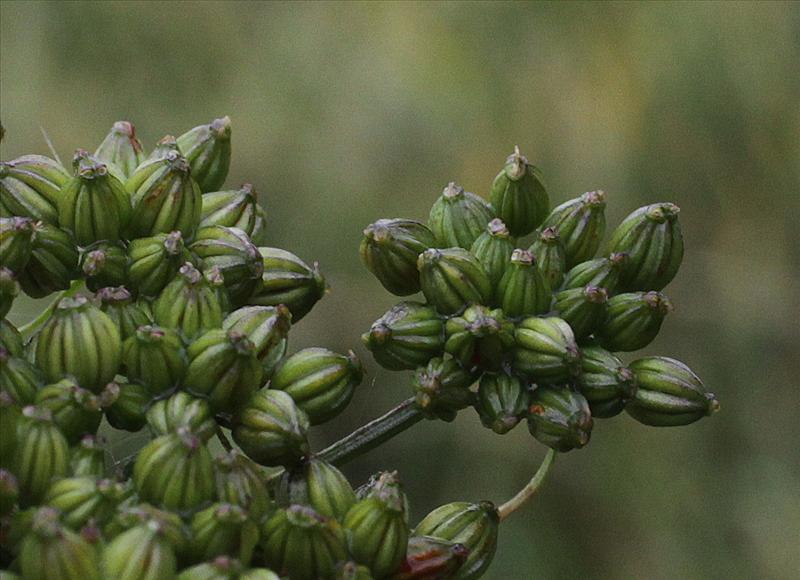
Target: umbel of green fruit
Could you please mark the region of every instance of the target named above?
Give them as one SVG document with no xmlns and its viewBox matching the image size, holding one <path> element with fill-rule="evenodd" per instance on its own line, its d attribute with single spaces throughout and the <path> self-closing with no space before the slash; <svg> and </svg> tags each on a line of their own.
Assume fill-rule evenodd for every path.
<svg viewBox="0 0 800 580">
<path fill-rule="evenodd" d="M 596 254 L 604 235 L 606 223 L 605 218 L 606 194 L 602 191 L 590 191 L 577 198 L 569 200 L 555 208 L 544 221 L 543 228 L 553 228 L 558 234 L 565 249 L 566 263 L 567 268 L 571 268 L 575 265 L 590 259 Z"/>
<path fill-rule="evenodd" d="M 416 265 L 419 254 L 437 245 L 434 235 L 428 227 L 418 221 L 403 219 L 382 219 L 365 228 L 360 247 L 360 257 L 367 268 L 389 292 L 398 296 L 406 296 L 420 291 L 419 273 Z"/>
<path fill-rule="evenodd" d="M 468 550 L 468 555 L 458 570 L 456 577 L 465 580 L 479 578 L 490 565 L 496 551 L 499 525 L 499 518 L 495 505 L 488 501 L 484 501 L 476 503 L 455 502 L 438 507 L 423 518 L 414 531 L 415 536 L 428 536 L 461 544 Z"/>
<path fill-rule="evenodd" d="M 363 497 L 350 508 L 342 523 L 346 533 L 349 550 L 356 562 L 366 565 L 376 577 L 385 577 L 397 569 L 405 558 L 409 533 L 407 507 L 407 500 L 400 484 L 396 472 L 384 472 L 376 478 Z"/>
<path fill-rule="evenodd" d="M 58 208 L 60 226 L 71 231 L 80 245 L 87 245 L 100 240 L 116 241 L 120 239 L 129 222 L 131 211 L 131 201 L 123 183 L 108 170 L 107 166 L 93 157 L 83 150 L 79 150 L 75 153 L 73 164 L 75 174 L 64 186 L 59 195 Z"/>
<path fill-rule="evenodd" d="M 420 254 L 418 261 L 422 291 L 428 301 L 443 315 L 455 314 L 471 303 L 482 304 L 488 302 L 492 292 L 491 282 L 485 270 L 473 255 L 461 248 L 440 249 L 431 249 Z"/>
<path fill-rule="evenodd" d="M 371 352 L 376 361 L 382 366 L 390 370 L 410 370 L 425 365 L 431 358 L 442 355 L 444 346 L 444 322 L 432 307 L 415 302 L 399 302 L 372 324 L 370 331 L 362 336 L 363 343 Z"/>
<path fill-rule="evenodd" d="M 260 385 L 263 371 L 257 358 L 254 345 L 246 336 L 236 331 L 209 330 L 190 345 L 187 351 L 190 361 L 184 381 L 187 390 L 197 395 L 208 398 L 209 403 L 214 411 L 231 413 L 248 402 Z"/>
<path fill-rule="evenodd" d="M 549 197 L 543 183 L 540 171 L 528 162 L 516 146 L 514 151 L 508 158 L 504 167 L 495 179 L 492 185 L 490 195 L 490 201 L 498 215 L 506 224 L 511 235 L 519 237 L 529 234 L 545 219 L 550 206 Z"/>
<path fill-rule="evenodd" d="M 442 194 L 433 205 L 430 211 L 428 226 L 442 247 L 458 247 L 468 250 L 474 242 L 484 231 L 488 223 L 494 216 L 491 208 L 487 202 L 480 197 L 451 182 L 444 189 Z"/>
<path fill-rule="evenodd" d="M 492 286 L 496 287 L 503 275 L 514 250 L 514 244 L 504 222 L 497 217 L 488 223 L 486 229 L 475 241 L 469 250 L 478 260 L 484 268 L 491 282 Z"/>
<path fill-rule="evenodd" d="M 65 375 L 73 375 L 81 387 L 97 392 L 113 379 L 120 365 L 121 353 L 121 341 L 119 331 L 111 318 L 94 306 L 85 297 L 80 296 L 60 300 L 52 316 L 41 330 L 36 343 L 35 358 L 36 364 L 44 373 L 48 381 L 55 382 L 59 380 Z"/>
<path fill-rule="evenodd" d="M 170 151 L 162 158 L 149 161 L 139 166 L 126 182 L 126 186 L 131 193 L 132 215 L 129 229 L 131 238 L 138 238 L 179 230 L 186 237 L 191 236 L 199 224 L 202 206 L 202 194 L 191 174 L 188 161 L 176 151 Z"/>
<path fill-rule="evenodd" d="M 285 392 L 272 389 L 263 388 L 253 395 L 251 399 L 237 414 L 232 434 L 235 441 L 248 457 L 261 465 L 270 466 L 284 465 L 291 466 L 295 464 L 309 452 L 307 433 L 309 426 L 308 416 L 298 408 L 291 396 Z"/>
<path fill-rule="evenodd" d="M 214 290 L 200 272 L 191 263 L 186 263 L 180 269 L 178 274 L 161 293 L 153 304 L 153 318 L 158 325 L 178 330 L 187 338 L 194 338 L 205 331 L 221 327 L 223 316 L 222 310 Z"/>
<path fill-rule="evenodd" d="M 223 184 L 229 172 L 231 153 L 231 124 L 228 116 L 216 119 L 207 125 L 201 125 L 190 130 L 177 138 L 177 145 L 191 167 L 191 174 L 203 193 L 218 191 Z"/>
<path fill-rule="evenodd" d="M 150 442 L 140 451 L 134 464 L 133 479 L 139 497 L 143 500 L 163 507 L 169 510 L 185 510 L 195 508 L 211 500 L 214 493 L 214 479 L 212 458 L 201 439 L 194 435 L 186 428 L 180 428 L 176 433 L 160 436 Z"/>
<path fill-rule="evenodd" d="M 608 245 L 608 252 L 622 252 L 628 254 L 629 259 L 624 263 L 621 279 L 621 290 L 628 291 L 662 290 L 674 277 L 682 261 L 684 249 L 683 237 L 678 219 L 679 207 L 671 203 L 657 203 L 639 208 L 625 218 L 613 233 Z"/>
<path fill-rule="evenodd" d="M 309 507 L 300 505 L 293 505 L 287 508 L 278 510 L 266 520 L 261 529 L 261 545 L 267 565 L 286 574 L 293 579 L 302 580 L 312 580 L 332 576 L 337 563 L 347 558 L 345 532 L 336 520 L 322 516 Z"/>
<path fill-rule="evenodd" d="M 682 362 L 666 357 L 646 357 L 632 362 L 630 368 L 634 375 L 639 386 L 635 396 L 626 407 L 628 414 L 641 423 L 654 426 L 679 426 L 692 423 L 705 416 L 709 416 L 719 410 L 719 403 L 714 394 L 708 392 L 699 377 Z"/>
<path fill-rule="evenodd" d="M 282 360 L 276 369 L 270 383 L 270 388 L 286 392 L 292 397 L 299 408 L 307 414 L 311 425 L 323 423 L 338 415 L 349 403 L 357 386 L 361 382 L 363 375 L 363 368 L 359 360 L 351 350 L 347 355 L 342 355 L 323 348 L 312 347 L 304 349 Z"/>
<path fill-rule="evenodd" d="M 324 295 L 327 290 L 327 285 L 316 263 L 311 268 L 294 254 L 278 248 L 258 247 L 259 252 L 262 256 L 264 269 L 261 282 L 247 301 L 250 305 L 277 306 L 283 303 L 290 311 L 295 323 L 305 316 Z"/>
<path fill-rule="evenodd" d="M 532 393 L 528 418 L 528 426 L 531 433 L 538 441 L 560 452 L 565 452 L 583 447 L 589 442 L 593 425 L 593 421 L 588 403 L 584 396 L 565 387 L 558 387 L 540 386 Z"/>
<path fill-rule="evenodd" d="M 58 202 L 60 191 L 70 177 L 60 163 L 48 157 L 40 155 L 25 155 L 11 161 L 0 163 L 0 216 L 5 217 L 17 216 L 26 217 L 54 225 L 58 224 Z"/>
</svg>

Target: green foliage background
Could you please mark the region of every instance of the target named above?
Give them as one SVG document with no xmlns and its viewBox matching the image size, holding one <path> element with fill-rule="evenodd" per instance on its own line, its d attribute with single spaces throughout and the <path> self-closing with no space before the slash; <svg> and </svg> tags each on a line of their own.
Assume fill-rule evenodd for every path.
<svg viewBox="0 0 800 580">
<path fill-rule="evenodd" d="M 269 3 L 57 3 L 4 1 L 0 6 L 0 113 L 7 132 L 1 158 L 47 151 L 38 128 L 44 126 L 64 159 L 77 147 L 94 148 L 115 119 L 132 119 L 146 145 L 226 113 L 234 120 L 234 158 L 229 185 L 253 181 L 268 211 L 271 242 L 320 263 L 334 290 L 293 332 L 292 348 L 316 344 L 338 349 L 354 348 L 367 364 L 369 375 L 346 414 L 314 435 L 318 448 L 408 395 L 408 375 L 379 369 L 357 338 L 394 301 L 358 262 L 357 247 L 362 227 L 380 217 L 425 218 L 430 204 L 450 179 L 482 195 L 515 143 L 543 170 L 554 202 L 597 188 L 608 190 L 610 227 L 640 204 L 670 200 L 680 205 L 688 252 L 678 279 L 667 290 L 677 309 L 647 353 L 672 355 L 696 369 L 722 401 L 722 413 L 692 426 L 675 430 L 646 428 L 624 416 L 597 424 L 590 447 L 561 457 L 541 496 L 505 524 L 491 578 L 795 578 L 800 568 L 800 455 L 798 451 L 798 287 L 800 263 L 800 9 L 793 3 Z M 425 423 L 345 469 L 358 482 L 377 469 L 399 468 L 412 499 L 415 519 L 446 500 L 506 499 L 528 479 L 544 452 L 522 427 L 501 438 L 482 428 L 473 412 L 464 411 L 454 424 Z M 31 317 L 43 304 L 20 301 L 10 317 L 18 323 Z"/>
</svg>

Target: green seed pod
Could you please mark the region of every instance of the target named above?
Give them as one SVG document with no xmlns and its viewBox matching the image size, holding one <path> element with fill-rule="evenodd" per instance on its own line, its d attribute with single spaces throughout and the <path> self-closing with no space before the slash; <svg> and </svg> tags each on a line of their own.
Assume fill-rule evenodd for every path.
<svg viewBox="0 0 800 580">
<path fill-rule="evenodd" d="M 100 309 L 110 317 L 115 323 L 120 332 L 120 336 L 123 341 L 134 335 L 139 327 L 151 324 L 149 312 L 143 307 L 142 303 L 133 300 L 131 293 L 124 286 L 102 288 L 96 292 L 95 296 L 98 300 Z"/>
<path fill-rule="evenodd" d="M 19 558 L 19 562 L 23 577 L 32 580 L 102 580 L 98 564 L 98 551 L 94 546 L 78 534 L 62 526 L 59 522 L 59 512 L 54 509 L 45 507 L 37 510 L 33 517 L 31 530 L 22 542 Z"/>
<path fill-rule="evenodd" d="M 173 281 L 169 283 L 153 304 L 153 318 L 158 325 L 174 329 L 188 339 L 192 339 L 208 330 L 220 328 L 222 323 L 223 316 L 221 307 L 213 289 L 199 271 L 187 261 L 180 269 L 178 274 Z"/>
<path fill-rule="evenodd" d="M 293 398 L 298 407 L 308 415 L 311 425 L 323 423 L 331 419 L 343 411 L 352 398 L 355 389 L 361 382 L 363 375 L 363 368 L 359 360 L 351 350 L 345 356 L 323 348 L 306 348 L 282 360 L 276 369 L 270 383 L 270 388 L 286 392 Z"/>
<path fill-rule="evenodd" d="M 3 266 L 0 269 L 0 316 L 5 317 L 10 310 L 14 300 L 18 296 L 20 288 L 16 277 L 13 271 Z"/>
<path fill-rule="evenodd" d="M 461 187 L 452 182 L 444 189 L 442 194 L 432 206 L 429 217 L 428 226 L 441 246 L 448 247 L 458 247 L 468 250 L 474 242 L 485 230 L 489 221 L 494 217 L 492 209 L 486 201 L 479 196 L 466 191 Z"/>
<path fill-rule="evenodd" d="M 673 310 L 672 304 L 665 295 L 654 291 L 620 294 L 609 299 L 606 310 L 606 317 L 597 334 L 601 345 L 605 348 L 612 351 L 634 351 L 645 347 L 656 337 L 667 314 Z"/>
<path fill-rule="evenodd" d="M 605 310 L 608 297 L 606 290 L 593 286 L 587 286 L 583 288 L 574 288 L 561 291 L 554 296 L 554 311 L 565 321 L 569 324 L 576 339 L 579 340 L 590 335 L 601 326 L 605 317 Z"/>
<path fill-rule="evenodd" d="M 73 477 L 57 480 L 49 489 L 43 500 L 43 504 L 58 510 L 61 515 L 60 519 L 65 525 L 77 531 L 93 520 L 98 524 L 103 525 L 113 516 L 118 505 L 131 494 L 132 490 L 129 485 L 106 479 L 97 479 L 90 477 Z"/>
<path fill-rule="evenodd" d="M 362 335 L 362 341 L 380 365 L 390 370 L 410 370 L 426 364 L 430 359 L 443 353 L 444 345 L 444 322 L 433 308 L 416 302 L 399 302 L 372 324 L 369 332 Z"/>
<path fill-rule="evenodd" d="M 100 240 L 114 241 L 119 240 L 130 219 L 131 209 L 131 199 L 123 183 L 109 172 L 106 165 L 95 159 L 82 149 L 75 152 L 73 163 L 75 175 L 65 184 L 60 193 L 58 203 L 59 223 L 62 228 L 72 231 L 78 244 L 84 246 Z"/>
<path fill-rule="evenodd" d="M 346 562 L 342 562 L 337 565 L 335 575 L 332 577 L 336 580 L 374 580 L 374 577 L 368 567 L 360 565 L 353 561 L 348 561 Z"/>
<path fill-rule="evenodd" d="M 185 249 L 182 234 L 178 231 L 174 231 L 167 234 L 158 234 L 154 236 L 132 240 L 127 248 L 128 258 L 128 282 L 132 289 L 145 296 L 157 296 L 175 276 L 181 266 L 192 259 L 189 251 Z"/>
<path fill-rule="evenodd" d="M 17 433 L 17 447 L 10 470 L 14 473 L 18 480 L 21 492 L 20 503 L 24 506 L 35 505 L 41 501 L 53 480 L 67 475 L 69 460 L 68 442 L 55 423 L 49 410 L 28 406 L 23 409 Z"/>
<path fill-rule="evenodd" d="M 20 406 L 12 396 L 4 389 L 0 389 L 0 466 L 8 467 L 12 465 L 16 450 L 18 446 L 17 429 L 22 419 Z"/>
<path fill-rule="evenodd" d="M 72 280 L 78 276 L 78 249 L 71 235 L 67 232 L 45 222 L 37 222 L 34 226 L 30 258 L 24 270 L 19 273 L 19 282 L 25 293 L 34 298 L 42 298 L 56 291 L 68 289 Z"/>
<path fill-rule="evenodd" d="M 291 396 L 282 391 L 262 388 L 238 414 L 232 434 L 235 441 L 248 457 L 264 466 L 293 465 L 309 452 L 307 437 L 309 422 L 307 415 L 298 408 Z"/>
<path fill-rule="evenodd" d="M 578 372 L 580 364 L 580 354 L 571 327 L 564 320 L 554 317 L 543 318 L 531 317 L 521 321 L 515 332 L 516 347 L 514 355 L 514 369 L 536 382 L 555 383 L 568 380 Z"/>
<path fill-rule="evenodd" d="M 445 326 L 445 351 L 453 356 L 464 368 L 490 370 L 498 369 L 514 346 L 514 325 L 505 318 L 503 311 L 499 309 L 493 310 L 481 305 L 471 305 L 460 316 L 449 319 Z"/>
<path fill-rule="evenodd" d="M 105 416 L 110 425 L 116 429 L 133 432 L 139 432 L 146 423 L 145 413 L 152 397 L 146 385 L 124 381 L 115 382 L 119 388 L 118 396 L 114 402 L 105 409 Z"/>
<path fill-rule="evenodd" d="M 78 442 L 84 434 L 95 434 L 101 422 L 102 416 L 99 398 L 89 391 L 80 387 L 73 378 L 65 378 L 58 382 L 44 387 L 36 393 L 35 404 L 40 408 L 47 409 L 51 412 L 53 420 L 71 445 Z"/>
<path fill-rule="evenodd" d="M 10 356 L 19 357 L 24 356 L 24 346 L 22 336 L 14 325 L 6 319 L 2 319 L 0 322 L 0 348 L 4 348 Z"/>
<path fill-rule="evenodd" d="M 148 527 L 157 531 L 167 544 L 178 554 L 186 554 L 190 549 L 191 538 L 188 528 L 184 523 L 180 515 L 176 513 L 159 509 L 145 503 L 134 504 L 130 502 L 124 502 L 119 508 L 116 515 L 103 529 L 104 536 L 108 539 L 114 539 L 129 530 L 141 527 Z"/>
<path fill-rule="evenodd" d="M 619 283 L 619 278 L 624 264 L 627 258 L 627 254 L 615 253 L 608 257 L 589 260 L 576 265 L 567 273 L 563 282 L 563 289 L 582 288 L 588 286 L 594 286 L 605 289 L 609 293 L 615 293 Z"/>
<path fill-rule="evenodd" d="M 497 217 L 488 223 L 486 230 L 475 240 L 470 249 L 470 253 L 474 255 L 484 268 L 490 279 L 492 286 L 496 287 L 503 275 L 514 250 L 514 244 L 504 222 Z"/>
<path fill-rule="evenodd" d="M 250 305 L 273 306 L 283 304 L 291 311 L 293 322 L 298 323 L 324 295 L 328 288 L 316 262 L 310 267 L 292 253 L 276 248 L 258 247 L 263 260 L 264 270 L 261 283 L 247 301 Z"/>
<path fill-rule="evenodd" d="M 538 441 L 559 452 L 565 452 L 583 447 L 589 442 L 593 425 L 593 421 L 589 405 L 584 396 L 567 388 L 539 386 L 532 394 L 528 418 L 528 427 L 530 432 Z"/>
<path fill-rule="evenodd" d="M 264 264 L 258 249 L 241 229 L 219 226 L 208 226 L 199 230 L 189 249 L 201 259 L 201 270 L 206 271 L 215 266 L 219 268 L 232 302 L 239 306 L 258 286 L 264 272 Z"/>
<path fill-rule="evenodd" d="M 272 508 L 272 502 L 266 484 L 266 479 L 260 467 L 238 450 L 234 449 L 215 458 L 216 492 L 220 501 L 240 506 L 247 511 L 255 521 L 260 521 Z"/>
<path fill-rule="evenodd" d="M 0 391 L 7 393 L 10 398 L 19 405 L 23 406 L 34 403 L 37 391 L 43 384 L 43 376 L 40 370 L 21 357 L 13 357 L 5 347 L 0 347 Z"/>
<path fill-rule="evenodd" d="M 396 472 L 384 472 L 377 477 L 364 498 L 355 503 L 348 512 L 342 523 L 346 533 L 349 551 L 355 561 L 368 567 L 376 577 L 385 577 L 397 570 L 405 559 L 409 534 L 408 519 L 408 501 L 397 476 Z"/>
<path fill-rule="evenodd" d="M 249 564 L 259 537 L 259 528 L 250 518 L 245 510 L 238 506 L 224 503 L 216 503 L 194 514 L 190 526 L 192 539 L 190 554 L 193 561 L 209 560 L 218 556 L 225 555 L 234 557 L 244 564 Z"/>
<path fill-rule="evenodd" d="M 566 271 L 566 254 L 564 246 L 557 232 L 554 228 L 549 227 L 543 229 L 528 250 L 534 256 L 536 265 L 540 273 L 548 284 L 548 287 L 554 290 L 560 287 Z"/>
<path fill-rule="evenodd" d="M 398 296 L 410 295 L 420 291 L 419 273 L 417 269 L 417 259 L 420 253 L 437 245 L 434 235 L 428 227 L 418 221 L 403 219 L 381 219 L 364 229 L 360 249 L 361 260 L 367 268 L 389 292 Z"/>
<path fill-rule="evenodd" d="M 38 155 L 26 155 L 8 162 L 0 162 L 0 216 L 4 217 L 21 216 L 56 225 L 58 221 L 58 200 L 60 191 L 70 177 L 62 165 L 49 157 Z"/>
<path fill-rule="evenodd" d="M 186 428 L 193 434 L 205 442 L 215 434 L 217 426 L 207 401 L 192 396 L 187 393 L 178 391 L 168 398 L 156 401 L 147 411 L 146 416 L 148 425 L 156 437 L 178 432 L 182 428 Z"/>
<path fill-rule="evenodd" d="M 128 260 L 125 248 L 122 243 L 107 242 L 101 241 L 86 247 L 80 257 L 80 267 L 86 280 L 87 287 L 95 292 L 101 288 L 124 285 L 127 281 Z"/>
<path fill-rule="evenodd" d="M 134 334 L 123 343 L 122 360 L 127 377 L 132 381 L 142 383 L 152 395 L 159 395 L 181 384 L 187 372 L 188 366 L 188 357 L 178 334 L 173 330 L 157 326 L 145 325 L 139 327 Z"/>
<path fill-rule="evenodd" d="M 202 335 L 191 344 L 187 351 L 190 361 L 184 382 L 187 390 L 199 396 L 208 398 L 210 406 L 215 413 L 223 412 L 231 413 L 247 403 L 262 383 L 262 368 L 257 358 L 254 345 L 246 336 L 236 331 L 211 330 Z"/>
<path fill-rule="evenodd" d="M 190 164 L 192 175 L 199 185 L 202 192 L 217 192 L 223 184 L 228 174 L 231 156 L 231 127 L 230 118 L 226 116 L 215 120 L 206 125 L 201 125 L 190 130 L 177 138 L 178 147 Z"/>
<path fill-rule="evenodd" d="M 428 301 L 441 313 L 447 315 L 456 313 L 472 303 L 487 303 L 492 294 L 492 285 L 487 273 L 478 260 L 467 251 L 459 248 L 440 249 L 427 250 L 419 256 L 418 265 L 423 293 Z"/>
<path fill-rule="evenodd" d="M 512 255 L 505 272 L 496 289 L 494 302 L 501 307 L 507 316 L 515 318 L 544 313 L 550 309 L 551 295 L 551 290 L 535 263 L 534 255 L 525 250 L 515 249 Z"/>
<path fill-rule="evenodd" d="M 266 229 L 266 212 L 260 204 L 256 204 L 254 225 L 249 235 L 252 242 L 258 246 L 263 246 L 267 244 Z"/>
<path fill-rule="evenodd" d="M 107 164 L 110 170 L 115 173 L 119 180 L 124 180 L 131 176 L 136 168 L 146 159 L 141 142 L 137 139 L 134 125 L 127 121 L 116 121 L 108 134 L 93 155 L 100 161 Z"/>
<path fill-rule="evenodd" d="M 344 474 L 331 464 L 321 459 L 311 457 L 304 460 L 292 469 L 283 473 L 277 489 L 277 503 L 283 507 L 295 504 L 311 506 L 320 515 L 342 520 L 356 501 L 356 495 Z"/>
<path fill-rule="evenodd" d="M 162 158 L 145 162 L 139 166 L 126 182 L 126 186 L 131 193 L 132 212 L 129 230 L 129 238 L 139 238 L 179 230 L 184 237 L 191 237 L 199 224 L 202 206 L 202 197 L 200 189 L 190 173 L 189 164 L 185 158 L 175 151 L 170 151 Z"/>
<path fill-rule="evenodd" d="M 620 290 L 627 291 L 661 290 L 674 278 L 680 266 L 684 251 L 684 244 L 680 225 L 678 219 L 679 207 L 671 203 L 657 203 L 639 208 L 625 218 L 613 233 L 608 245 L 608 252 L 623 252 L 628 254 L 628 260 L 624 262 L 620 284 Z"/>
<path fill-rule="evenodd" d="M 463 544 L 452 542 L 429 536 L 414 536 L 409 539 L 406 559 L 399 571 L 390 576 L 391 580 L 430 580 L 454 578 L 459 570 L 464 564 L 470 552 Z"/>
<path fill-rule="evenodd" d="M 157 143 L 145 161 L 148 162 L 165 158 L 169 152 L 181 153 L 181 152 L 178 146 L 177 139 L 171 135 L 164 135 Z"/>
<path fill-rule="evenodd" d="M 171 580 L 177 576 L 177 561 L 174 550 L 167 537 L 164 525 L 154 520 L 136 526 L 118 535 L 106 545 L 102 555 L 102 568 L 105 578 L 120 580 Z"/>
<path fill-rule="evenodd" d="M 239 190 L 231 190 L 205 193 L 202 198 L 202 207 L 200 228 L 212 226 L 221 226 L 237 228 L 243 231 L 250 237 L 255 226 L 257 201 L 257 193 L 252 184 L 244 183 Z"/>
<path fill-rule="evenodd" d="M 93 392 L 98 392 L 113 379 L 120 365 L 121 343 L 119 331 L 111 318 L 93 305 L 84 296 L 60 299 L 52 316 L 41 330 L 36 344 L 35 355 L 36 365 L 43 371 L 47 381 L 56 382 L 66 375 L 73 375 L 80 386 Z"/>
<path fill-rule="evenodd" d="M 543 222 L 543 228 L 549 227 L 556 230 L 565 248 L 566 266 L 569 269 L 580 263 L 590 259 L 596 254 L 605 231 L 606 223 L 605 216 L 606 196 L 605 192 L 599 190 L 585 193 L 577 198 L 566 201 L 554 209 Z"/>
<path fill-rule="evenodd" d="M 85 477 L 96 479 L 104 477 L 106 473 L 106 439 L 97 435 L 84 435 L 78 444 L 72 447 L 70 452 L 69 467 L 69 473 L 74 477 Z"/>
<path fill-rule="evenodd" d="M 708 392 L 699 377 L 682 362 L 666 357 L 642 357 L 629 365 L 640 387 L 635 396 L 626 407 L 627 413 L 642 424 L 653 426 L 680 426 L 692 423 L 719 410 L 719 403 L 714 394 Z"/>
<path fill-rule="evenodd" d="M 498 434 L 505 434 L 514 428 L 527 414 L 529 403 L 529 395 L 527 387 L 520 379 L 504 373 L 494 374 L 485 373 L 481 378 L 475 404 L 475 408 L 483 425 Z"/>
<path fill-rule="evenodd" d="M 455 502 L 438 507 L 423 518 L 414 531 L 414 536 L 429 536 L 461 544 L 470 552 L 455 577 L 462 580 L 479 578 L 489 566 L 496 552 L 499 523 L 499 518 L 495 505 L 487 500 L 477 503 Z"/>
<path fill-rule="evenodd" d="M 224 319 L 222 327 L 226 330 L 240 333 L 246 336 L 254 344 L 257 357 L 262 364 L 263 378 L 267 379 L 272 376 L 275 367 L 285 354 L 288 342 L 288 334 L 291 327 L 292 314 L 283 304 L 276 307 L 262 306 L 247 306 L 235 310 Z"/>
<path fill-rule="evenodd" d="M 582 349 L 581 370 L 577 383 L 580 391 L 588 401 L 592 416 L 596 418 L 606 418 L 618 415 L 635 395 L 637 388 L 637 381 L 631 370 L 625 367 L 619 358 L 599 346 L 589 346 Z"/>
<path fill-rule="evenodd" d="M 187 428 L 180 428 L 177 433 L 160 436 L 153 440 L 141 449 L 134 465 L 133 474 L 133 482 L 141 499 L 164 507 L 169 510 L 186 510 L 198 507 L 214 498 L 214 483 L 213 462 L 210 454 L 200 438 L 190 433 Z"/>
<path fill-rule="evenodd" d="M 511 234 L 517 238 L 531 233 L 545 218 L 550 207 L 550 202 L 548 194 L 544 186 L 540 170 L 528 162 L 527 158 L 521 154 L 519 148 L 515 147 L 514 151 L 508 158 L 505 166 L 496 177 L 491 188 L 489 198 L 499 217 L 506 223 Z"/>
<path fill-rule="evenodd" d="M 429 419 L 437 418 L 448 422 L 455 419 L 457 412 L 473 404 L 475 395 L 468 388 L 478 379 L 476 374 L 466 370 L 453 359 L 434 358 L 424 367 L 417 369 L 412 380 L 416 403 Z"/>
<path fill-rule="evenodd" d="M 5 469 L 0 469 L 0 516 L 6 516 L 14 510 L 19 496 L 19 485 L 15 476 L 9 471 Z"/>
<path fill-rule="evenodd" d="M 22 272 L 26 266 L 31 256 L 33 243 L 34 223 L 30 218 L 18 217 L 0 217 L 0 264 L 14 272 Z"/>
<path fill-rule="evenodd" d="M 318 514 L 308 506 L 294 505 L 284 509 L 280 509 L 265 522 L 261 529 L 261 544 L 266 564 L 295 580 L 313 580 L 332 576 L 337 563 L 347 559 L 347 551 L 345 533 L 337 521 Z"/>
</svg>

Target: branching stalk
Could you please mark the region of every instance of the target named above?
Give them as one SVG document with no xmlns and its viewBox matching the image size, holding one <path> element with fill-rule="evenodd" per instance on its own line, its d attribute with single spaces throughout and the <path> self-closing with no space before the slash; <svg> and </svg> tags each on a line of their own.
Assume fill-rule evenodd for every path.
<svg viewBox="0 0 800 580">
<path fill-rule="evenodd" d="M 527 485 L 520 490 L 516 495 L 500 506 L 498 510 L 500 521 L 504 520 L 509 516 L 520 508 L 532 498 L 544 482 L 555 459 L 556 455 L 556 450 L 549 449 L 543 461 L 534 475 Z"/>
</svg>

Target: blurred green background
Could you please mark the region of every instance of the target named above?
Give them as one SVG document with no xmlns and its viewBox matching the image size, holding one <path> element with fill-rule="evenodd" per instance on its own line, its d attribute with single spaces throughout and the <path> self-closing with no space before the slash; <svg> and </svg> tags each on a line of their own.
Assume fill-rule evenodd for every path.
<svg viewBox="0 0 800 580">
<path fill-rule="evenodd" d="M 261 190 L 272 243 L 320 263 L 334 290 L 293 331 L 292 348 L 313 345 L 358 351 L 370 373 L 344 416 L 314 433 L 317 449 L 409 395 L 408 374 L 382 371 L 360 345 L 359 336 L 394 301 L 359 263 L 357 249 L 362 227 L 381 217 L 426 218 L 429 207 L 449 179 L 483 195 L 515 143 L 543 170 L 555 203 L 597 187 L 608 191 L 610 228 L 636 206 L 667 199 L 679 203 L 688 252 L 680 275 L 667 291 L 677 308 L 647 353 L 675 356 L 693 367 L 722 401 L 722 413 L 684 429 L 649 429 L 624 416 L 598 423 L 590 447 L 561 457 L 541 496 L 503 525 L 499 551 L 488 578 L 797 578 L 800 573 L 800 484 L 798 356 L 800 233 L 800 5 L 796 3 L 240 3 L 54 3 L 0 2 L 0 113 L 7 132 L 1 158 L 47 151 L 39 128 L 44 126 L 64 159 L 77 147 L 94 148 L 115 119 L 133 120 L 145 145 L 228 113 L 234 122 L 234 159 L 228 185 L 251 181 Z M 345 468 L 357 483 L 378 469 L 400 469 L 412 500 L 414 521 L 438 504 L 458 499 L 503 501 L 526 482 L 544 453 L 522 426 L 503 438 L 481 427 L 474 412 L 466 411 L 452 424 L 426 422 Z M 11 316 L 16 323 L 30 318 L 42 304 L 20 301 Z"/>
</svg>

